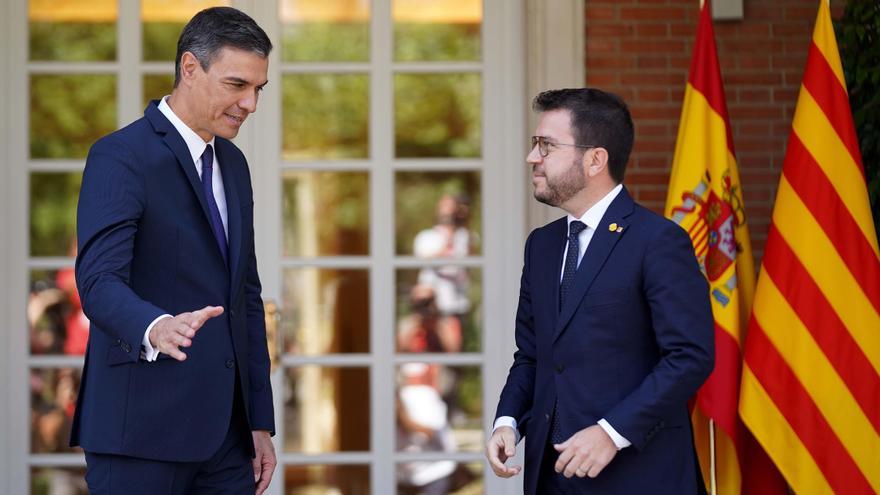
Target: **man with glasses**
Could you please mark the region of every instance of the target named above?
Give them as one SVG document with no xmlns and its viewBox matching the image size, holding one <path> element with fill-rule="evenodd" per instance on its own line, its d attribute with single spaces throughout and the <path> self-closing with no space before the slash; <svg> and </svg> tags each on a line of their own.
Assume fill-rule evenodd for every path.
<svg viewBox="0 0 880 495">
<path fill-rule="evenodd" d="M 532 105 L 540 117 L 527 159 L 532 168 L 534 195 L 538 201 L 561 208 L 569 215 L 533 231 L 527 240 L 515 331 L 517 351 L 497 408 L 493 432 L 485 450 L 494 473 L 505 478 L 518 474 L 522 467 L 505 464 L 515 453 L 519 439 L 526 436 L 524 486 L 525 494 L 694 494 L 704 491 L 694 453 L 687 403 L 711 372 L 714 364 L 713 326 L 707 282 L 701 273 L 688 234 L 677 225 L 635 203 L 622 183 L 633 140 L 633 124 L 626 104 L 616 95 L 590 88 L 546 91 L 537 96 Z"/>
</svg>

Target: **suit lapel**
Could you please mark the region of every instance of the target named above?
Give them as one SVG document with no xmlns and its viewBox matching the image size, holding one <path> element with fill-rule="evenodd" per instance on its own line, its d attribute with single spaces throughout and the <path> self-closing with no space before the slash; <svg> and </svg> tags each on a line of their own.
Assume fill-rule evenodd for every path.
<svg viewBox="0 0 880 495">
<path fill-rule="evenodd" d="M 223 180 L 227 206 L 228 240 L 230 261 L 229 269 L 232 276 L 231 280 L 235 282 L 239 267 L 239 261 L 241 254 L 241 244 L 242 236 L 241 232 L 242 224 L 240 200 L 236 186 L 236 181 L 233 176 L 238 164 L 232 162 L 234 154 L 225 152 L 230 144 L 218 137 L 215 141 Z"/>
<path fill-rule="evenodd" d="M 562 258 L 565 247 L 567 228 L 567 221 L 564 217 L 548 225 L 548 235 L 545 243 L 535 247 L 539 248 L 539 255 L 543 261 L 538 269 L 541 274 L 541 288 L 546 286 L 550 304 L 537 305 L 532 307 L 538 307 L 547 312 L 548 321 L 552 324 L 551 328 L 555 328 L 559 313 L 560 276 L 562 267 Z"/>
<path fill-rule="evenodd" d="M 158 101 L 154 100 L 147 107 L 145 115 L 158 133 L 163 134 L 163 140 L 176 157 L 178 164 L 185 174 L 200 205 L 209 228 L 212 228 L 210 211 L 202 189 L 201 181 L 188 148 L 183 138 L 157 107 Z M 218 245 L 215 250 L 222 261 L 222 254 Z M 226 180 L 224 175 L 224 187 L 226 188 Z M 229 200 L 227 196 L 227 205 L 229 205 Z M 230 228 L 230 239 L 231 237 L 231 226 Z M 216 242 L 212 243 L 216 246 Z"/>
<path fill-rule="evenodd" d="M 611 204 L 597 227 L 576 273 L 574 285 L 566 301 L 563 301 L 559 319 L 556 326 L 554 340 L 558 338 L 565 329 L 600 270 L 619 240 L 626 234 L 628 224 L 625 218 L 632 213 L 634 203 L 624 187 Z M 617 228 L 613 231 L 608 228 L 613 223 L 617 223 Z M 622 229 L 619 233 L 616 229 Z"/>
</svg>

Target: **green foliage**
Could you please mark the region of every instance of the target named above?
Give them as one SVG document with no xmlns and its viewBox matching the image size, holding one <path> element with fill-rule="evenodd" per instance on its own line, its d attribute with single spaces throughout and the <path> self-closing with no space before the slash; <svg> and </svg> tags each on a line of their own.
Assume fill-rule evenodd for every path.
<svg viewBox="0 0 880 495">
<path fill-rule="evenodd" d="M 82 176 L 80 172 L 59 173 L 43 172 L 35 172 L 30 175 L 30 255 L 35 256 L 72 256 L 71 248 L 75 240 L 75 215 Z"/>
<path fill-rule="evenodd" d="M 394 30 L 394 57 L 396 61 L 477 61 L 481 59 L 480 47 L 480 24 L 441 24 L 419 23 L 395 23 Z"/>
<path fill-rule="evenodd" d="M 849 0 L 842 16 L 835 26 L 857 134 L 862 155 L 875 226 L 880 237 L 880 4 L 875 0 Z"/>
<path fill-rule="evenodd" d="M 47 61 L 113 61 L 116 57 L 116 25 L 112 23 L 105 23 L 83 22 L 79 23 L 67 22 L 30 22 L 28 26 L 29 30 L 29 38 L 30 60 Z"/>
<path fill-rule="evenodd" d="M 116 77 L 112 75 L 66 75 L 31 75 L 30 94 L 30 152 L 32 158 L 84 158 L 92 144 L 100 138 L 116 129 Z"/>
<path fill-rule="evenodd" d="M 293 23 L 284 25 L 282 33 L 282 57 L 284 61 L 297 62 L 358 61 L 369 61 L 370 42 L 369 37 L 369 24 L 364 22 L 354 22 L 348 23 L 340 22 L 338 23 Z"/>
<path fill-rule="evenodd" d="M 147 22 L 142 25 L 143 39 L 143 61 L 174 61 L 176 57 L 177 44 L 177 40 L 184 27 L 185 23 L 181 22 Z"/>
<path fill-rule="evenodd" d="M 173 88 L 174 76 L 171 74 L 148 74 L 143 76 L 143 96 L 142 107 L 145 108 L 152 99 L 159 99 L 166 95 L 170 94 Z"/>
</svg>

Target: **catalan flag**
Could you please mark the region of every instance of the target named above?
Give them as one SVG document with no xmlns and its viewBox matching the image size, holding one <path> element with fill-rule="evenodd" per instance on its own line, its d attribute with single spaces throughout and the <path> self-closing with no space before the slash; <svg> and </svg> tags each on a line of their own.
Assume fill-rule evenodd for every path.
<svg viewBox="0 0 880 495">
<path fill-rule="evenodd" d="M 665 214 L 689 232 L 698 260 L 710 284 L 710 295 L 715 323 L 716 366 L 713 372 L 698 393 L 693 419 L 696 446 L 704 477 L 712 493 L 738 495 L 744 492 L 743 462 L 747 449 L 752 459 L 761 454 L 760 448 L 748 448 L 751 440 L 737 414 L 742 360 L 741 345 L 752 302 L 754 287 L 754 266 L 744 208 L 742 190 L 738 172 L 717 55 L 709 2 L 702 7 L 678 133 Z M 777 475 L 773 479 L 771 466 L 770 477 L 763 477 L 762 493 L 785 493 L 785 485 Z"/>
<path fill-rule="evenodd" d="M 747 335 L 739 411 L 742 418 L 798 495 L 836 493 L 849 494 L 880 493 L 880 255 L 870 210 L 864 174 L 827 0 L 821 0 L 788 144 Z"/>
</svg>

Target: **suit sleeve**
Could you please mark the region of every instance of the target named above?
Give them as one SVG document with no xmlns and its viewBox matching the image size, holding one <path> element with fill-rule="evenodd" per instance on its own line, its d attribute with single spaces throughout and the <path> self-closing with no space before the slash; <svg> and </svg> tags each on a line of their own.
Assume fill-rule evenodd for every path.
<svg viewBox="0 0 880 495">
<path fill-rule="evenodd" d="M 514 354 L 514 362 L 510 369 L 505 386 L 502 390 L 495 417 L 510 416 L 516 420 L 520 434 L 524 436 L 530 419 L 534 392 L 536 373 L 536 343 L 531 303 L 531 284 L 529 267 L 530 249 L 533 233 L 526 242 L 523 271 L 521 278 L 520 293 L 515 326 L 515 337 L 517 349 Z"/>
<path fill-rule="evenodd" d="M 649 306 L 654 334 L 661 358 L 644 380 L 634 391 L 603 417 L 639 450 L 643 449 L 657 430 L 666 426 L 665 420 L 673 416 L 677 409 L 684 408 L 686 403 L 697 391 L 712 371 L 714 364 L 714 327 L 707 282 L 698 267 L 691 242 L 686 232 L 670 222 L 648 246 L 643 264 L 643 291 Z"/>
<path fill-rule="evenodd" d="M 252 430 L 265 430 L 275 434 L 273 399 L 270 377 L 270 371 L 271 365 L 268 348 L 263 301 L 261 295 L 261 284 L 258 273 L 254 242 L 254 229 L 245 234 L 251 237 L 250 250 L 246 253 L 247 259 L 244 287 L 246 302 L 248 340 L 249 409 L 251 426 Z M 251 218 L 250 226 L 254 224 Z"/>
<path fill-rule="evenodd" d="M 139 221 L 146 207 L 146 193 L 143 179 L 139 174 L 136 161 L 128 146 L 111 136 L 98 141 L 90 150 L 85 167 L 77 211 L 77 237 L 79 250 L 76 262 L 76 279 L 84 313 L 93 324 L 91 328 L 104 332 L 110 337 L 119 340 L 122 348 L 132 361 L 137 361 L 144 332 L 151 322 L 166 312 L 139 297 L 130 287 L 130 268 Z"/>
</svg>

